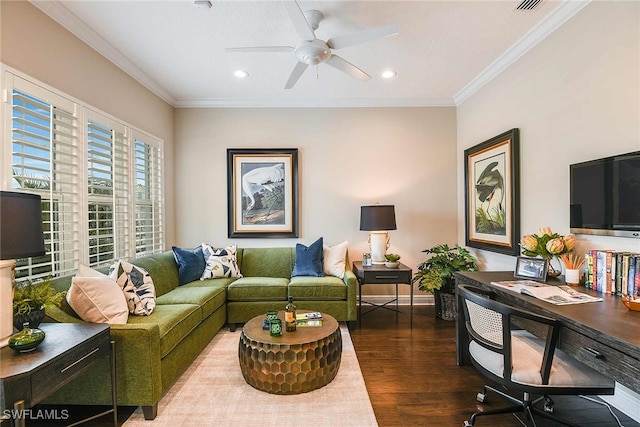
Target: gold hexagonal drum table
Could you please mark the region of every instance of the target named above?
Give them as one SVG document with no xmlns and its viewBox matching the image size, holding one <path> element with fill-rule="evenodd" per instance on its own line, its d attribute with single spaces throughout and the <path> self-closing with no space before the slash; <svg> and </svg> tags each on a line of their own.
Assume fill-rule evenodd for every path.
<svg viewBox="0 0 640 427">
<path fill-rule="evenodd" d="M 340 366 L 342 347 L 342 340 L 339 324 L 332 316 L 323 313 L 322 326 L 298 327 L 295 332 L 283 332 L 282 337 L 272 337 L 269 330 L 263 330 L 262 326 L 265 315 L 257 316 L 246 323 L 240 336 L 238 352 L 241 371 L 246 382 L 256 389 L 274 394 L 288 395 L 308 392 L 327 385 L 334 379 Z M 279 317 L 284 320 L 284 312 L 278 312 Z"/>
</svg>

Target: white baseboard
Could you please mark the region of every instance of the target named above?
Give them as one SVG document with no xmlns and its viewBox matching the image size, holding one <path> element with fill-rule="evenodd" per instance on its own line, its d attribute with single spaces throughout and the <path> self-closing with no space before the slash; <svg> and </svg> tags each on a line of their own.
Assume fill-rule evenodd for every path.
<svg viewBox="0 0 640 427">
<path fill-rule="evenodd" d="M 599 396 L 605 401 L 635 421 L 640 422 L 640 394 L 639 394 L 616 382 L 616 387 L 615 394 L 611 396 Z M 375 304 L 383 304 L 395 298 L 395 295 L 363 295 L 363 305 L 365 305 L 365 301 L 371 302 Z M 414 294 L 414 305 L 434 305 L 434 295 L 422 293 L 418 295 Z M 398 299 L 399 305 L 410 305 L 410 295 L 400 295 Z"/>
<path fill-rule="evenodd" d="M 615 394 L 611 396 L 599 396 L 605 401 L 617 409 L 637 422 L 640 422 L 640 394 L 639 394 L 616 382 L 615 390 Z"/>
</svg>

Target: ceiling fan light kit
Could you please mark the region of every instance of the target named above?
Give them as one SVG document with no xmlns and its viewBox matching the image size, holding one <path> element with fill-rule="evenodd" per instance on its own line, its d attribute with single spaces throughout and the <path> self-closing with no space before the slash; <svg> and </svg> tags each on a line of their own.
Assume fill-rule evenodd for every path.
<svg viewBox="0 0 640 427">
<path fill-rule="evenodd" d="M 300 39 L 295 48 L 290 46 L 267 46 L 226 48 L 227 52 L 293 52 L 298 61 L 291 73 L 285 85 L 285 89 L 292 89 L 309 65 L 317 65 L 324 63 L 355 78 L 365 81 L 371 78 L 367 73 L 331 51 L 364 43 L 381 38 L 397 34 L 399 29 L 393 25 L 362 30 L 348 34 L 328 39 L 326 42 L 316 38 L 314 31 L 318 28 L 324 16 L 321 12 L 316 10 L 302 11 L 296 1 L 285 1 L 284 5 Z"/>
</svg>

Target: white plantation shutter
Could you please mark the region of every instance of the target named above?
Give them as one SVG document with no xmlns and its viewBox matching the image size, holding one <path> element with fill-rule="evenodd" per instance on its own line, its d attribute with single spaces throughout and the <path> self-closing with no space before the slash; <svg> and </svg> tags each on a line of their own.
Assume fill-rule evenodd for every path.
<svg viewBox="0 0 640 427">
<path fill-rule="evenodd" d="M 129 205 L 130 205 L 128 140 L 125 136 L 125 126 L 91 111 L 87 111 L 87 179 L 88 201 L 88 235 L 89 265 L 96 266 L 107 264 L 115 258 L 124 258 L 130 255 L 128 251 L 130 230 Z"/>
<path fill-rule="evenodd" d="M 134 144 L 135 224 L 135 247 L 137 256 L 160 252 L 164 250 L 164 215 L 162 183 L 162 146 L 160 142 L 148 136 L 134 131 L 132 135 Z"/>
<path fill-rule="evenodd" d="M 64 276 L 76 273 L 79 262 L 95 266 L 105 265 L 115 258 L 129 258 L 164 251 L 164 216 L 162 175 L 163 159 L 163 142 L 142 132 L 133 130 L 123 122 L 86 106 L 40 83 L 34 83 L 3 66 L 2 82 L 4 99 L 2 141 L 0 148 L 0 189 L 34 193 L 42 196 L 46 256 L 17 260 L 16 279 Z"/>
<path fill-rule="evenodd" d="M 42 197 L 46 255 L 42 257 L 19 260 L 16 270 L 16 277 L 28 277 L 35 278 L 49 275 L 58 276 L 76 272 L 80 254 L 79 243 L 80 215 L 78 188 L 78 120 L 74 105 L 67 100 L 53 95 L 36 86 L 16 78 L 15 85 L 11 92 L 11 189 L 38 194 Z"/>
</svg>

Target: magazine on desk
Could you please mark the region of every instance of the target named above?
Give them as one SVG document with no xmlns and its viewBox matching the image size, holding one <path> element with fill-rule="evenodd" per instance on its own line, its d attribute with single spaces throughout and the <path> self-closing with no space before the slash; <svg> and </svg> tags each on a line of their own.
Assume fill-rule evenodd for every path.
<svg viewBox="0 0 640 427">
<path fill-rule="evenodd" d="M 592 296 L 578 291 L 566 285 L 556 286 L 529 280 L 515 280 L 513 281 L 500 281 L 490 282 L 494 285 L 502 287 L 557 305 L 563 305 L 584 303 L 602 301 L 602 298 Z"/>
</svg>

